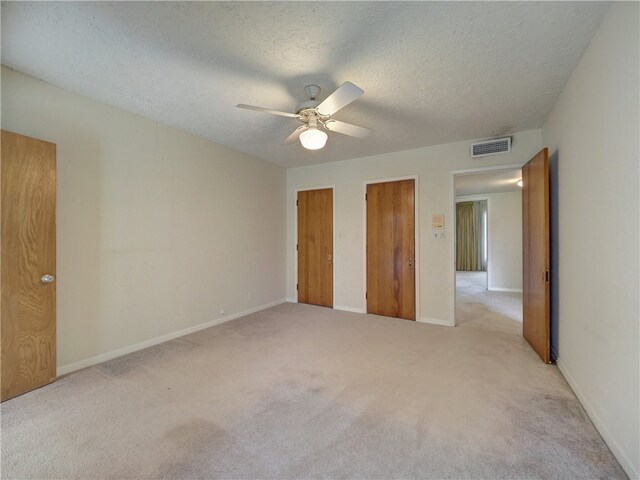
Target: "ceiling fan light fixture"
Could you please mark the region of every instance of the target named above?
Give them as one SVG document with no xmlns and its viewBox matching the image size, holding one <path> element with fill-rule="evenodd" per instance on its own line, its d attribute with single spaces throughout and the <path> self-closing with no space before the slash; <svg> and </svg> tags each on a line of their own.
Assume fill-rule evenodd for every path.
<svg viewBox="0 0 640 480">
<path fill-rule="evenodd" d="M 299 138 L 302 145 L 305 149 L 314 150 L 318 150 L 324 147 L 327 141 L 328 135 L 323 131 L 316 129 L 318 128 L 311 127 L 305 131 L 300 134 Z"/>
<path fill-rule="evenodd" d="M 347 81 L 321 102 L 317 100 L 321 88 L 316 85 L 306 85 L 305 90 L 309 99 L 297 105 L 294 113 L 292 113 L 244 104 L 237 104 L 238 108 L 257 111 L 280 116 L 294 118 L 301 123 L 282 143 L 287 146 L 299 139 L 304 148 L 310 150 L 318 150 L 323 148 L 326 144 L 328 136 L 324 130 L 356 138 L 363 139 L 369 136 L 373 130 L 333 119 L 334 114 L 351 103 L 364 93 L 362 89 Z M 323 130 L 318 129 L 321 125 Z"/>
</svg>

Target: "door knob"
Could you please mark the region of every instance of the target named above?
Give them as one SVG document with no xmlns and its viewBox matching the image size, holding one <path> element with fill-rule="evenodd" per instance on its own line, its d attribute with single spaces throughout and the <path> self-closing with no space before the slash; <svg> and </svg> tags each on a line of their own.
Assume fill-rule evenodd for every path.
<svg viewBox="0 0 640 480">
<path fill-rule="evenodd" d="M 55 276 L 47 274 L 46 274 L 41 277 L 41 279 L 42 283 L 46 284 L 51 283 L 55 280 Z"/>
</svg>

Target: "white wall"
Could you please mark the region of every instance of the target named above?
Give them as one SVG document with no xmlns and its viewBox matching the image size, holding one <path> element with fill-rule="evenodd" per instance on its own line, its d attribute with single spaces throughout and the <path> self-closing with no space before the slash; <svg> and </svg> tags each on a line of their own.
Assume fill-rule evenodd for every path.
<svg viewBox="0 0 640 480">
<path fill-rule="evenodd" d="M 521 191 L 457 197 L 455 201 L 468 201 L 476 199 L 487 199 L 488 223 L 488 290 L 522 292 L 522 198 Z"/>
<path fill-rule="evenodd" d="M 449 239 L 435 240 L 431 234 L 431 213 L 445 213 L 446 236 L 451 235 L 452 196 L 450 171 L 490 165 L 523 164 L 541 149 L 540 130 L 515 133 L 512 153 L 477 159 L 469 158 L 469 142 L 460 142 L 313 166 L 287 169 L 287 296 L 292 300 L 296 298 L 295 281 L 295 188 L 335 185 L 336 217 L 336 249 L 334 253 L 336 274 L 336 306 L 359 310 L 364 308 L 363 251 L 363 212 L 364 204 L 363 181 L 410 175 L 419 175 L 418 201 L 419 211 L 419 272 L 420 277 L 419 314 L 422 319 L 448 324 L 453 322 L 452 300 L 453 296 L 452 267 L 454 257 Z"/>
<path fill-rule="evenodd" d="M 517 291 L 522 291 L 522 197 L 521 192 L 509 192 L 489 194 L 489 246 L 488 253 L 491 264 L 488 280 L 488 290 Z"/>
<path fill-rule="evenodd" d="M 220 319 L 220 311 L 225 309 L 225 317 L 285 298 L 285 169 L 183 132 L 38 81 L 2 67 L 2 128 L 57 143 L 57 295 L 58 365 L 62 372 L 91 362 L 85 360 L 120 349 L 164 335 Z"/>
<path fill-rule="evenodd" d="M 633 3 L 614 3 L 543 126 L 543 139 L 557 165 L 557 204 L 558 226 L 559 324 L 558 365 L 604 438 L 630 477 L 637 478 L 640 472 L 639 411 L 639 317 L 639 201 L 639 130 L 639 73 L 640 39 L 639 26 L 640 4 Z"/>
</svg>

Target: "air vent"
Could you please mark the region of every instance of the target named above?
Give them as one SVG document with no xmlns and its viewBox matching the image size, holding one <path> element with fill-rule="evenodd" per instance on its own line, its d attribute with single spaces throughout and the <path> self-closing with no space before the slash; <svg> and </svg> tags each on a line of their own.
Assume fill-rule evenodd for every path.
<svg viewBox="0 0 640 480">
<path fill-rule="evenodd" d="M 503 138 L 480 142 L 471 144 L 471 157 L 475 158 L 510 152 L 511 148 L 511 136 Z"/>
</svg>

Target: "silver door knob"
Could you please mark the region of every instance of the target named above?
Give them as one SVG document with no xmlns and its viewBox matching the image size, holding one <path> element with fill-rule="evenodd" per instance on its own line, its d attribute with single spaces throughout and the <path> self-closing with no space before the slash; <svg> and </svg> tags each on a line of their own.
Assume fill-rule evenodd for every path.
<svg viewBox="0 0 640 480">
<path fill-rule="evenodd" d="M 42 284 L 43 283 L 48 284 L 46 283 L 51 283 L 55 280 L 55 276 L 47 274 L 46 274 L 41 277 Z"/>
</svg>

